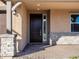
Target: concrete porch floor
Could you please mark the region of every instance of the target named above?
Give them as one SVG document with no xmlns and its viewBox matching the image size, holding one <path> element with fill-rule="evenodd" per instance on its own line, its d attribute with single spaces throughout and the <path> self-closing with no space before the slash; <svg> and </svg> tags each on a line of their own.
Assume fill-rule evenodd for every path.
<svg viewBox="0 0 79 59">
<path fill-rule="evenodd" d="M 12 59 L 69 59 L 71 57 L 75 56 L 79 56 L 79 45 L 57 45 L 53 46 L 45 45 L 30 45 L 26 47 L 23 52 L 19 53 L 18 56 L 19 57 L 15 57 Z"/>
</svg>

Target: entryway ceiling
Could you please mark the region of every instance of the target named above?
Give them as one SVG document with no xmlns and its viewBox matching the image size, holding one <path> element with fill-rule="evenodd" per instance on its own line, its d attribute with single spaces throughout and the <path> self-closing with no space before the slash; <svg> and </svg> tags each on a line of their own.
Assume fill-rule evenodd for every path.
<svg viewBox="0 0 79 59">
<path fill-rule="evenodd" d="M 24 2 L 27 8 L 27 9 L 32 10 L 43 10 L 56 9 L 79 9 L 79 0 L 19 0 L 23 2 Z"/>
</svg>

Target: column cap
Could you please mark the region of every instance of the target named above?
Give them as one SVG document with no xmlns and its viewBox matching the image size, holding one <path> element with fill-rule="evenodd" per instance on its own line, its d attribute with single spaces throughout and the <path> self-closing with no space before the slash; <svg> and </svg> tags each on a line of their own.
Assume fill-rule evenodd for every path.
<svg viewBox="0 0 79 59">
<path fill-rule="evenodd" d="M 16 36 L 14 35 L 16 34 L 0 34 L 0 37 L 10 37 L 8 38 L 12 37 L 11 38 Z"/>
</svg>

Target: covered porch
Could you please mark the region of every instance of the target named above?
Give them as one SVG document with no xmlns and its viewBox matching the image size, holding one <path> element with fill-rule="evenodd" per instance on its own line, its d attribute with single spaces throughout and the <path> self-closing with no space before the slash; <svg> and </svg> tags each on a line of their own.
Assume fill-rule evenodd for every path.
<svg viewBox="0 0 79 59">
<path fill-rule="evenodd" d="M 33 1 L 33 0 L 25 1 L 25 0 L 20 1 L 23 3 L 23 6 L 21 5 L 16 9 L 17 12 L 16 13 L 19 13 L 19 10 L 20 10 L 21 6 L 24 8 L 25 6 L 26 8 L 20 11 L 21 13 L 23 13 L 22 20 L 24 19 L 24 22 L 22 23 L 23 26 L 22 27 L 18 27 L 17 22 L 13 19 L 13 22 L 15 24 L 16 23 L 16 26 L 17 26 L 16 28 L 18 27 L 19 29 L 16 30 L 14 25 L 13 28 L 15 31 L 19 33 L 18 30 L 20 30 L 20 33 L 22 33 L 23 36 L 22 39 L 20 42 L 21 45 L 22 45 L 22 47 L 21 46 L 19 46 L 19 49 L 21 49 L 22 48 L 22 51 L 25 46 L 30 43 L 30 14 L 47 14 L 47 39 L 46 39 L 48 43 L 51 43 L 52 42 L 53 45 L 55 44 L 56 45 L 56 44 L 79 44 L 78 42 L 79 42 L 79 40 L 78 40 L 78 35 L 79 35 L 78 31 L 79 29 L 78 29 L 78 26 L 75 26 L 74 24 L 76 24 L 76 22 L 74 22 L 72 21 L 72 17 L 75 20 L 77 19 L 75 18 L 76 16 L 79 16 L 78 14 L 79 13 L 79 7 L 78 6 L 79 5 L 79 2 L 78 1 L 71 0 L 69 1 L 70 0 L 62 1 L 62 0 L 59 1 L 57 0 L 57 1 L 51 1 L 51 0 L 48 1 L 48 0 L 45 1 L 42 1 L 42 0 L 39 1 Z M 19 35 L 17 36 L 18 37 L 18 39 L 21 37 Z M 23 32 L 21 32 L 21 30 L 20 29 L 22 28 Z M 21 24 L 18 22 L 18 24 L 21 26 Z M 16 3 L 15 1 L 12 2 Z M 75 15 L 75 17 L 72 16 Z M 26 30 L 25 30 L 25 27 L 26 27 Z M 16 19 L 17 20 L 18 18 Z M 24 11 L 26 11 L 24 12 Z M 24 14 L 26 14 L 24 15 Z M 17 16 L 15 15 L 15 16 Z M 72 30 L 74 30 L 72 31 Z M 26 33 L 28 33 L 26 34 Z M 23 38 L 25 38 L 23 39 Z M 74 39 L 76 39 L 74 40 Z M 53 40 L 51 41 L 51 40 Z M 18 44 L 19 45 L 19 43 Z M 25 13 L 26 12 L 26 13 Z M 78 24 L 78 23 L 77 23 Z M 73 25 L 73 26 L 72 26 Z M 23 27 L 24 27 L 24 28 Z M 77 28 L 77 29 L 76 28 Z M 42 39 L 43 40 L 43 39 Z M 21 44 L 22 43 L 22 44 Z M 24 46 L 24 47 L 23 47 Z"/>
<path fill-rule="evenodd" d="M 6 15 L 4 15 L 0 13 L 2 17 L 3 15 L 4 17 L 3 16 L 4 21 L 0 22 L 1 23 L 2 23 L 1 27 L 0 29 L 4 29 L 1 31 L 0 30 L 0 34 L 4 34 L 6 33 L 11 34 L 15 34 L 17 35 L 16 39 L 15 43 L 16 41 L 16 49 L 17 53 L 18 53 L 24 50 L 25 46 L 26 47 L 25 51 L 26 55 L 22 56 L 27 58 L 29 58 L 25 56 L 29 55 L 31 59 L 31 55 L 33 55 L 34 56 L 38 55 L 37 56 L 36 59 L 39 57 L 39 58 L 43 58 L 43 56 L 42 55 L 43 53 L 45 57 L 44 58 L 48 58 L 51 57 L 49 58 L 55 57 L 53 58 L 57 57 L 56 58 L 60 57 L 62 58 L 66 57 L 66 58 L 74 56 L 78 56 L 79 55 L 78 51 L 79 47 L 78 49 L 79 45 L 78 47 L 79 41 L 79 32 L 77 31 L 79 31 L 78 27 L 79 29 L 78 23 L 79 25 L 78 21 L 76 24 L 76 17 L 78 17 L 79 15 L 79 1 L 77 0 L 73 1 L 75 0 L 64 0 L 66 1 L 60 0 L 61 1 L 57 0 L 55 1 L 48 0 L 50 1 L 46 0 L 39 0 L 41 1 L 35 0 L 27 0 L 29 1 L 23 0 L 19 0 L 21 1 L 15 0 L 16 1 L 12 0 L 7 1 L 3 0 L 5 1 L 1 1 L 2 4 L 1 5 L 0 10 L 3 10 L 7 12 L 3 13 Z M 32 45 L 28 47 L 28 44 L 30 44 L 30 14 L 42 14 L 47 15 L 46 31 L 46 35 L 47 35 L 45 39 L 45 41 L 51 45 L 57 45 L 55 46 L 48 46 L 50 45 L 43 46 L 41 42 L 41 45 Z M 34 54 L 34 53 L 26 54 L 30 51 L 36 52 L 35 53 L 35 55 Z M 43 42 L 44 41 L 44 37 L 42 37 Z M 41 50 L 41 48 L 44 48 L 44 50 Z M 37 48 L 37 52 L 35 49 Z M 2 5 L 3 4 L 4 8 L 3 6 L 2 8 Z M 4 23 L 1 22 L 6 22 Z M 0 18 L 2 18 L 1 16 Z M 34 50 L 32 50 L 33 48 Z M 39 55 L 40 53 L 40 57 Z M 77 25 L 74 25 L 75 24 Z M 66 44 L 68 45 L 65 45 Z M 38 51 L 39 50 L 41 51 Z"/>
</svg>

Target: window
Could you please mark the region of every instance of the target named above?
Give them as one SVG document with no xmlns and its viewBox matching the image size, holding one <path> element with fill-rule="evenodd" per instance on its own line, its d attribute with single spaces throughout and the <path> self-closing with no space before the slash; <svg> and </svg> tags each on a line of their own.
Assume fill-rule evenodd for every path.
<svg viewBox="0 0 79 59">
<path fill-rule="evenodd" d="M 74 14 L 72 15 L 71 16 L 71 32 L 79 32 L 79 14 Z"/>
</svg>

